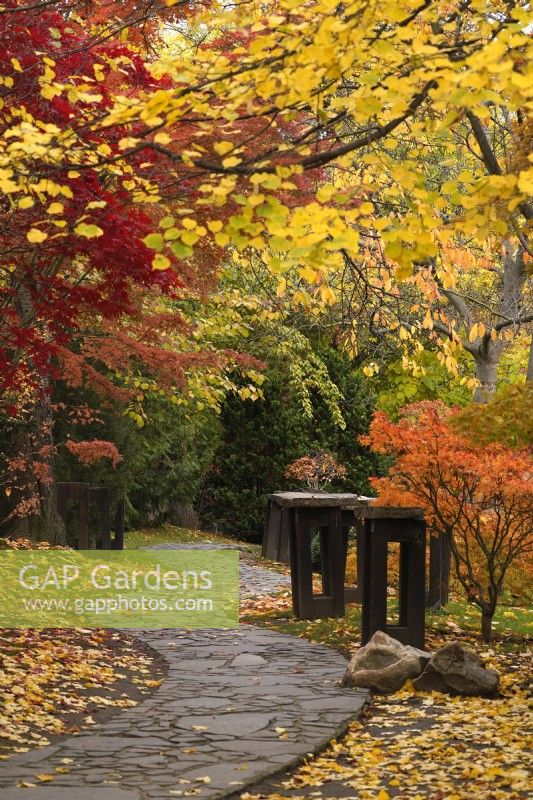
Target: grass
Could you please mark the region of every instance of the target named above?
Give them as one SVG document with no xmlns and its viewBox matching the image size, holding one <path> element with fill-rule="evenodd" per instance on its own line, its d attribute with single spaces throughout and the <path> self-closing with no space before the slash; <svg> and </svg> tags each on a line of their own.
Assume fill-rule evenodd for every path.
<svg viewBox="0 0 533 800">
<path fill-rule="evenodd" d="M 137 550 L 152 545 L 168 543 L 212 543 L 237 545 L 245 551 L 260 556 L 260 546 L 240 541 L 221 534 L 182 528 L 168 524 L 155 528 L 146 528 L 129 531 L 125 533 L 125 550 Z"/>
<path fill-rule="evenodd" d="M 282 632 L 305 638 L 337 649 L 347 654 L 355 649 L 360 643 L 361 608 L 359 604 L 352 604 L 346 607 L 346 615 L 342 618 L 326 618 L 310 621 L 295 619 L 290 608 L 269 610 L 264 608 L 259 611 L 245 610 L 241 617 L 242 622 L 260 625 Z M 480 628 L 480 612 L 474 607 L 456 598 L 440 611 L 426 613 L 426 627 L 429 636 L 442 634 L 459 639 L 473 635 L 477 638 Z M 533 613 L 526 608 L 501 606 L 496 612 L 494 628 L 494 641 L 502 644 L 511 643 L 526 646 L 533 635 Z"/>
</svg>

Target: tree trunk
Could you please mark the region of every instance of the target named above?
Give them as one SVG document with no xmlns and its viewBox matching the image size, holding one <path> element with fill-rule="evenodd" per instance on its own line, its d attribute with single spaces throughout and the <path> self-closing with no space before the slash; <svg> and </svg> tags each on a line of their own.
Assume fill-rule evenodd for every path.
<svg viewBox="0 0 533 800">
<path fill-rule="evenodd" d="M 533 382 L 533 336 L 532 334 L 530 345 L 528 364 L 527 368 L 526 381 L 529 382 Z"/>
<path fill-rule="evenodd" d="M 492 626 L 493 614 L 485 610 L 482 610 L 481 627 L 481 635 L 484 641 L 489 642 L 492 637 Z"/>
<path fill-rule="evenodd" d="M 480 352 L 474 355 L 475 363 L 475 373 L 480 385 L 475 390 L 473 400 L 479 403 L 487 403 L 495 394 L 497 382 L 497 370 L 499 357 L 493 358 L 492 354 L 486 355 Z"/>
<path fill-rule="evenodd" d="M 29 421 L 18 430 L 14 438 L 14 451 L 25 458 L 27 465 L 25 480 L 25 491 L 28 498 L 35 498 L 35 511 L 15 519 L 13 535 L 28 538 L 34 541 L 47 541 L 53 544 L 65 544 L 65 527 L 58 508 L 56 484 L 53 459 L 53 418 L 51 405 L 47 393 L 43 392 L 32 407 Z"/>
<path fill-rule="evenodd" d="M 33 399 L 25 409 L 28 413 L 24 415 L 25 421 L 16 432 L 13 441 L 15 455 L 19 454 L 23 456 L 26 462 L 25 489 L 28 498 L 33 499 L 32 512 L 16 519 L 14 534 L 38 541 L 44 540 L 54 544 L 65 544 L 65 527 L 58 510 L 57 491 L 54 468 L 53 413 L 50 398 L 50 387 L 49 378 L 41 376 L 30 359 L 28 366 L 35 371 L 36 386 Z M 23 324 L 33 324 L 35 311 L 31 288 L 26 279 L 22 262 L 13 276 L 15 291 L 15 307 Z M 38 293 L 38 287 L 33 287 L 34 291 Z M 19 357 L 21 353 L 16 353 L 14 357 Z"/>
</svg>

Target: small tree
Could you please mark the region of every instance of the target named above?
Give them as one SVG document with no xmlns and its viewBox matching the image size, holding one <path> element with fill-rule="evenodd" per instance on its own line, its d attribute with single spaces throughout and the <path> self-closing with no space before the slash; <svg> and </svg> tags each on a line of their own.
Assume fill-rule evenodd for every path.
<svg viewBox="0 0 533 800">
<path fill-rule="evenodd" d="M 285 476 L 305 483 L 308 489 L 312 491 L 318 491 L 323 490 L 328 487 L 335 478 L 344 478 L 347 473 L 346 468 L 338 463 L 332 455 L 326 451 L 322 450 L 315 453 L 304 456 L 293 462 L 286 470 Z"/>
<path fill-rule="evenodd" d="M 533 551 L 533 460 L 529 450 L 516 450 L 499 443 L 475 444 L 464 434 L 457 432 L 453 424 L 456 413 L 439 402 L 425 401 L 404 407 L 397 424 L 381 411 L 375 414 L 368 434 L 359 440 L 378 452 L 394 455 L 395 462 L 387 478 L 374 478 L 372 482 L 381 502 L 400 505 L 417 505 L 424 508 L 430 531 L 434 534 L 444 534 L 449 540 L 456 575 L 469 601 L 476 604 L 482 612 L 481 632 L 485 641 L 491 638 L 492 622 L 507 571 L 513 562 L 522 559 L 524 568 L 531 568 L 530 556 Z"/>
</svg>

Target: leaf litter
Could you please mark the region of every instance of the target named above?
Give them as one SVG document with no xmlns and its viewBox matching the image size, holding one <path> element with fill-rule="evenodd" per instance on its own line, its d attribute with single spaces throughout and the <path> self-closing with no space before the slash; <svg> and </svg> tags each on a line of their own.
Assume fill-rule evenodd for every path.
<svg viewBox="0 0 533 800">
<path fill-rule="evenodd" d="M 159 685 L 162 666 L 154 660 L 149 652 L 124 634 L 112 631 L 77 629 L 0 629 L 0 759 L 4 760 L 14 754 L 26 751 L 32 747 L 49 745 L 51 736 L 76 733 L 83 727 L 94 724 L 115 711 L 135 705 Z"/>
<path fill-rule="evenodd" d="M 319 798 L 341 798 L 359 800 L 388 800 L 392 798 L 414 800 L 526 800 L 531 788 L 531 753 L 533 749 L 533 716 L 530 689 L 532 654 L 523 644 L 495 641 L 488 646 L 471 636 L 460 642 L 480 654 L 486 666 L 499 670 L 501 677 L 501 693 L 494 698 L 448 696 L 436 693 L 415 693 L 410 683 L 393 695 L 373 697 L 360 721 L 352 723 L 344 737 L 333 741 L 323 753 L 306 761 L 299 769 L 276 780 L 266 781 L 240 796 L 244 800 L 315 800 Z M 436 649 L 452 638 L 443 634 L 428 636 L 430 649 Z"/>
</svg>

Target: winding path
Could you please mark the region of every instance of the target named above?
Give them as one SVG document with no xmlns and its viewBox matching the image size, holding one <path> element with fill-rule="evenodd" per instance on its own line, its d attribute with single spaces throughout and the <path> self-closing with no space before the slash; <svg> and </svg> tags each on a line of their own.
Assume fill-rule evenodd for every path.
<svg viewBox="0 0 533 800">
<path fill-rule="evenodd" d="M 338 683 L 345 670 L 345 658 L 329 648 L 266 629 L 246 625 L 234 630 L 188 630 L 170 629 L 132 632 L 168 661 L 168 674 L 159 689 L 141 704 L 60 743 L 15 756 L 0 765 L 0 800 L 160 800 L 178 797 L 218 798 L 233 793 L 264 777 L 292 765 L 308 753 L 321 749 L 333 737 L 340 734 L 361 710 L 367 698 L 367 692 L 340 688 Z M 287 576 L 241 564 L 241 593 L 249 596 L 259 592 L 286 586 Z M 40 784 L 37 774 L 55 775 L 52 782 Z M 55 772 L 58 767 L 69 772 Z M 21 783 L 38 785 L 21 787 Z"/>
</svg>

